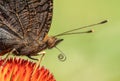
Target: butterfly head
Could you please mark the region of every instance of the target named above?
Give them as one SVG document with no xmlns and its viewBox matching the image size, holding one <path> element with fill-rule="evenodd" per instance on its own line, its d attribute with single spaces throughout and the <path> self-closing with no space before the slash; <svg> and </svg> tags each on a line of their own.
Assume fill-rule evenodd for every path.
<svg viewBox="0 0 120 81">
<path fill-rule="evenodd" d="M 62 43 L 63 39 L 59 39 L 55 37 L 49 37 L 47 41 L 48 49 L 50 49 L 54 47 L 56 47 L 56 45 L 58 45 L 61 41 Z"/>
</svg>

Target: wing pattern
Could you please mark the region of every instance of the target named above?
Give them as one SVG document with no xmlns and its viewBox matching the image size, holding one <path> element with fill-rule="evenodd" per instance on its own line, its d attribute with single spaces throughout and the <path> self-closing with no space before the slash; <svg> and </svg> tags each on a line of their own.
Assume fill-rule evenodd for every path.
<svg viewBox="0 0 120 81">
<path fill-rule="evenodd" d="M 40 37 L 41 41 L 48 32 L 50 28 L 52 16 L 52 8 L 53 10 L 52 4 L 52 0 L 0 0 L 0 23 L 4 26 L 0 26 L 2 27 L 6 26 L 7 28 L 17 36 L 22 39 L 24 39 L 24 37 L 28 37 L 32 39 L 39 39 Z"/>
<path fill-rule="evenodd" d="M 38 40 L 42 41 L 43 40 L 45 36 L 48 32 L 49 31 L 52 19 L 53 1 L 51 0 L 0 0 L 0 53 L 1 51 L 5 51 L 4 53 L 8 52 L 8 49 L 18 48 L 21 49 L 22 45 L 22 40 L 27 39 L 28 41 L 32 41 L 40 39 Z"/>
</svg>

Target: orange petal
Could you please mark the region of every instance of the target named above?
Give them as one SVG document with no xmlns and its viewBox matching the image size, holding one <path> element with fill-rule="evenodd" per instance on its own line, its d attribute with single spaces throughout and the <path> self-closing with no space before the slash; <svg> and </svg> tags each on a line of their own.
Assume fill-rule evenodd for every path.
<svg viewBox="0 0 120 81">
<path fill-rule="evenodd" d="M 42 66 L 41 68 L 40 66 L 36 69 L 35 73 L 34 70 L 35 66 L 37 66 L 36 63 L 31 62 L 27 60 L 15 58 L 10 58 L 10 60 L 9 58 L 3 67 L 2 64 L 3 64 L 5 60 L 3 59 L 0 60 L 0 81 L 57 81 L 53 78 L 55 77 L 48 71 L 50 70 L 44 69 L 46 68 Z M 34 73 L 33 75 L 33 71 Z"/>
</svg>

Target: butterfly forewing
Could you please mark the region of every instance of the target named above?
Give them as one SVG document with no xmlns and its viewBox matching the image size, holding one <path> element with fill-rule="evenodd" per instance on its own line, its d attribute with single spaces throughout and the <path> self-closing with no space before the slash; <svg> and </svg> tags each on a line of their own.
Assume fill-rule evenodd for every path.
<svg viewBox="0 0 120 81">
<path fill-rule="evenodd" d="M 51 0 L 0 0 L 0 46 L 1 44 L 0 50 L 7 50 L 9 48 L 11 49 L 15 48 L 19 48 L 18 50 L 19 52 L 19 49 L 25 47 L 20 45 L 24 39 L 27 39 L 27 42 L 37 40 L 42 41 L 47 34 L 50 28 L 51 23 L 52 19 L 52 17 L 53 1 Z M 4 49 L 1 48 L 5 47 L 4 48 Z"/>
<path fill-rule="evenodd" d="M 44 37 L 49 30 L 51 22 L 52 16 L 52 1 L 50 0 L 1 0 L 0 3 L 0 17 L 2 21 L 7 22 L 2 24 L 4 24 L 12 31 L 18 34 L 21 38 L 28 37 L 33 39 L 41 37 Z"/>
</svg>

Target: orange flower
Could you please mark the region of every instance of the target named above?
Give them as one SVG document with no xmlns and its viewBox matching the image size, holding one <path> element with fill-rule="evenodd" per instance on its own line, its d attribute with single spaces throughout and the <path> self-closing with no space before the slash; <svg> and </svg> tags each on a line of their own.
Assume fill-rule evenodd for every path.
<svg viewBox="0 0 120 81">
<path fill-rule="evenodd" d="M 6 63 L 3 65 L 3 64 L 5 60 L 3 59 L 0 60 L 0 81 L 56 81 L 53 76 L 49 71 L 50 70 L 45 69 L 44 67 L 40 67 L 40 65 L 35 71 L 35 69 L 37 65 L 36 63 L 31 62 L 27 60 L 25 60 L 18 58 L 20 59 L 15 58 L 11 58 L 9 59 L 8 59 Z"/>
</svg>

